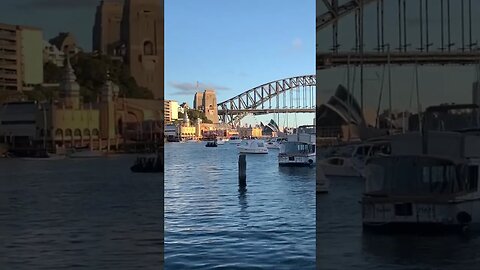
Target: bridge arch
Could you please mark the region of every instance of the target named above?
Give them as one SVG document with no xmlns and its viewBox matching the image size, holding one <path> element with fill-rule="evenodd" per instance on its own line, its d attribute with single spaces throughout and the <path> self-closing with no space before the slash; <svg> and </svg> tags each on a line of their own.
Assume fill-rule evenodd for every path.
<svg viewBox="0 0 480 270">
<path fill-rule="evenodd" d="M 218 113 L 221 123 L 238 124 L 239 121 L 249 113 L 258 114 L 262 114 L 278 112 L 315 112 L 315 96 L 316 92 L 314 89 L 310 89 L 309 97 L 311 100 L 310 104 L 304 104 L 304 106 L 292 106 L 289 108 L 283 107 L 279 107 L 279 96 L 295 89 L 311 87 L 310 88 L 316 87 L 316 75 L 302 75 L 304 76 L 299 76 L 287 78 L 269 82 L 250 89 L 232 98 L 217 104 Z M 272 99 L 277 97 L 276 106 L 272 107 Z"/>
</svg>

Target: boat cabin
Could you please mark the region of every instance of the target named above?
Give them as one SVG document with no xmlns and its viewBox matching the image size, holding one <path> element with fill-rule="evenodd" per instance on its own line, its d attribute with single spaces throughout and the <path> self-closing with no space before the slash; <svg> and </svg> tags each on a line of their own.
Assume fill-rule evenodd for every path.
<svg viewBox="0 0 480 270">
<path fill-rule="evenodd" d="M 430 197 L 441 195 L 455 195 L 462 194 L 466 192 L 476 192 L 478 187 L 479 161 L 475 160 L 468 162 L 465 160 L 456 160 L 439 157 L 412 155 L 407 155 L 403 156 L 397 156 L 379 157 L 371 159 L 367 162 L 366 171 L 366 182 L 365 195 L 370 196 L 387 196 Z"/>
</svg>

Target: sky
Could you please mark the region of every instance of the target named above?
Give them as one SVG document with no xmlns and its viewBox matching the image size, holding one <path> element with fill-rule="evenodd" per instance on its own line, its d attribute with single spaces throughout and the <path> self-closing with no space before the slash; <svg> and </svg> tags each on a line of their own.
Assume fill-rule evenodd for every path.
<svg viewBox="0 0 480 270">
<path fill-rule="evenodd" d="M 416 72 L 414 64 L 407 66 L 392 66 L 392 97 L 393 109 L 401 110 L 406 109 L 413 111 L 417 110 L 415 78 L 417 73 L 419 80 L 420 105 L 424 109 L 428 106 L 446 102 L 463 103 L 471 103 L 472 93 L 472 82 L 477 79 L 476 66 L 418 66 Z M 365 71 L 364 95 L 366 105 L 371 108 L 377 108 L 381 86 L 382 74 L 385 74 L 381 107 L 386 108 L 388 103 L 386 94 L 388 83 L 386 72 L 380 67 L 367 67 Z M 317 75 L 317 97 L 324 103 L 334 92 L 338 84 L 347 85 L 346 67 L 338 67 L 330 69 L 319 71 Z M 412 44 L 411 48 L 420 48 L 420 28 L 419 1 L 407 1 L 407 43 Z M 385 1 L 385 42 L 390 43 L 392 48 L 398 48 L 398 20 L 397 9 L 398 1 Z M 431 49 L 436 50 L 441 47 L 440 8 L 439 1 L 429 1 L 430 21 L 429 25 Z M 376 3 L 367 6 L 365 10 L 365 51 L 373 51 L 377 45 L 376 32 Z M 350 51 L 354 46 L 354 18 L 353 14 L 342 19 L 339 24 L 339 41 L 341 51 Z M 451 24 L 452 41 L 455 45 L 453 50 L 457 50 L 461 45 L 461 20 L 460 1 L 451 1 Z M 480 35 L 480 1 L 472 0 L 472 30 L 473 42 L 479 41 Z M 328 27 L 318 32 L 316 39 L 319 46 L 319 52 L 329 52 L 332 45 L 332 28 Z M 355 93 L 359 93 L 360 86 L 359 79 L 359 67 L 356 71 Z M 468 44 L 468 13 L 465 13 L 465 39 Z M 319 12 L 325 12 L 325 6 L 321 4 L 316 7 Z M 468 5 L 468 1 L 465 1 L 465 9 Z M 353 78 L 349 82 L 353 86 Z M 353 66 L 350 70 L 353 75 Z"/>
<path fill-rule="evenodd" d="M 100 1 L 98 0 L 1 0 L 0 17 L 0 22 L 9 24 L 26 25 L 41 28 L 43 31 L 44 39 L 48 40 L 54 37 L 60 32 L 71 32 L 76 37 L 77 41 L 82 48 L 87 51 L 91 50 L 92 31 L 96 7 Z"/>
<path fill-rule="evenodd" d="M 227 0 L 165 0 L 165 97 L 192 105 L 197 82 L 201 92 L 206 88 L 216 89 L 218 103 L 250 89 L 268 82 L 295 76 L 315 74 L 315 0 L 243 0 L 239 1 Z M 312 124 L 313 114 L 297 114 L 297 124 Z M 273 116 L 261 117 L 247 117 L 243 123 L 268 122 Z M 294 116 L 289 116 L 291 124 L 294 120 Z"/>
</svg>

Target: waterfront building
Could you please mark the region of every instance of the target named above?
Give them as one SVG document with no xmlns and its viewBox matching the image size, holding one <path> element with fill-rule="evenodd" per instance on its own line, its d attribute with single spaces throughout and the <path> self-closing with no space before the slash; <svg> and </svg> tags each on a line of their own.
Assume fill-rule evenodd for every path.
<svg viewBox="0 0 480 270">
<path fill-rule="evenodd" d="M 108 78 L 101 90 L 100 102 L 92 104 L 83 104 L 80 94 L 80 87 L 76 81 L 76 76 L 68 58 L 64 76 L 60 85 L 61 99 L 50 104 L 32 105 L 38 103 L 25 103 L 28 105 L 4 104 L 0 116 L 1 121 L 0 136 L 12 138 L 19 137 L 24 137 L 24 144 L 33 146 L 41 144 L 45 141 L 49 149 L 80 147 L 88 146 L 92 149 L 118 149 L 119 143 L 130 143 L 162 141 L 163 113 L 163 102 L 158 100 L 128 99 L 118 97 L 119 87 Z M 29 119 L 19 119 L 17 114 L 24 115 Z M 11 146 L 14 139 L 7 139 Z"/>
<path fill-rule="evenodd" d="M 15 144 L 24 144 L 26 145 L 30 144 L 30 138 L 33 138 L 37 136 L 37 132 L 42 124 L 40 111 L 41 107 L 37 102 L 31 101 L 26 102 L 16 102 L 4 103 L 0 108 L 0 143 L 9 144 L 15 146 Z"/>
<path fill-rule="evenodd" d="M 43 82 L 43 43 L 42 30 L 33 27 L 25 26 L 2 24 L 0 22 L 0 91 L 19 92 L 30 89 L 34 86 Z"/>
<path fill-rule="evenodd" d="M 168 123 L 178 119 L 179 106 L 177 101 L 171 100 L 166 100 L 164 101 L 164 105 L 165 119 L 166 123 Z"/>
<path fill-rule="evenodd" d="M 135 79 L 138 85 L 147 88 L 153 92 L 155 99 L 163 99 L 164 79 L 163 65 L 164 59 L 163 41 L 164 32 L 163 3 L 157 0 L 125 0 L 122 5 L 121 1 L 109 0 L 111 1 L 102 1 L 97 8 L 93 30 L 93 50 L 110 56 L 119 57 L 127 63 L 131 74 Z"/>
<path fill-rule="evenodd" d="M 248 137 L 254 137 L 258 138 L 262 137 L 262 127 L 258 126 L 253 126 L 255 127 L 250 126 L 248 127 L 239 127 L 238 129 L 238 133 L 241 138 Z"/>
<path fill-rule="evenodd" d="M 169 141 L 174 141 L 178 140 L 179 137 L 177 132 L 178 132 L 177 126 L 174 124 L 166 124 L 165 127 L 165 132 L 164 130 L 165 138 Z"/>
</svg>

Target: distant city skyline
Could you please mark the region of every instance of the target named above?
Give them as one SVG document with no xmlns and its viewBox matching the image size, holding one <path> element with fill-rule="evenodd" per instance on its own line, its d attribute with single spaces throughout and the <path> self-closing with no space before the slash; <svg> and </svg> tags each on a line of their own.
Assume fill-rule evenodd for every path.
<svg viewBox="0 0 480 270">
<path fill-rule="evenodd" d="M 290 1 L 286 0 L 266 0 L 260 1 L 250 0 L 236 1 L 206 0 L 202 1 L 192 0 L 165 0 L 165 98 L 177 100 L 179 103 L 186 102 L 192 107 L 197 80 L 199 84 L 198 91 L 202 91 L 206 88 L 214 88 L 217 94 L 217 101 L 221 102 L 259 85 L 280 79 L 303 75 L 315 74 L 315 0 Z M 268 122 L 273 116 L 250 117 L 249 122 Z M 303 122 L 311 124 L 313 120 L 313 114 L 309 114 Z M 298 114 L 297 119 L 308 115 Z"/>
</svg>

